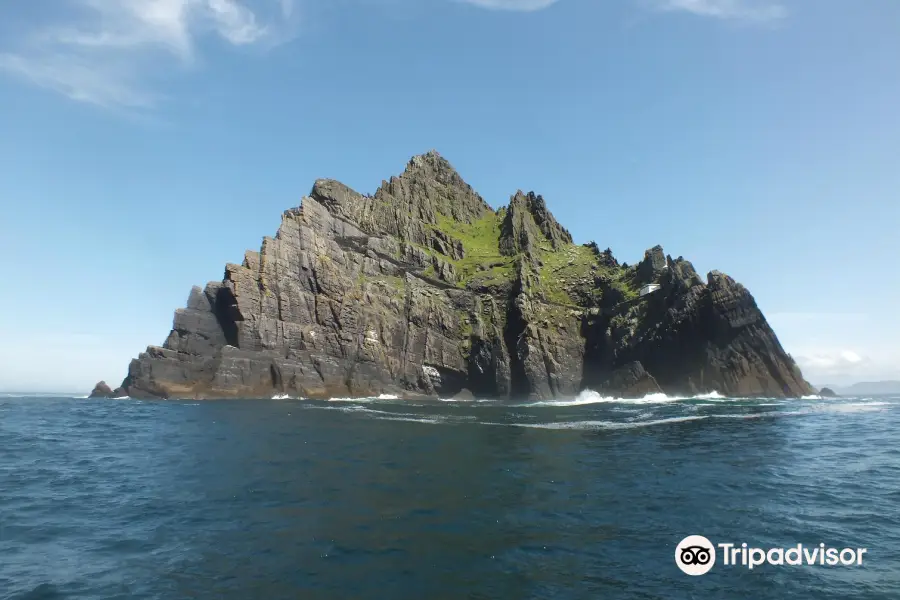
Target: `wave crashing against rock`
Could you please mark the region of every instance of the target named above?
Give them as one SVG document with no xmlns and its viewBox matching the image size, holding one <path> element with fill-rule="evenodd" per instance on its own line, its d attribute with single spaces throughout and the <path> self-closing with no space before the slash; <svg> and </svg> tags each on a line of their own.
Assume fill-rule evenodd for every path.
<svg viewBox="0 0 900 600">
<path fill-rule="evenodd" d="M 299 207 L 286 211 L 275 238 L 265 237 L 259 252 L 247 251 L 242 264 L 227 264 L 223 280 L 192 288 L 186 307 L 175 311 L 173 327 L 162 347 L 151 346 L 130 363 L 128 375 L 114 393 L 139 398 L 308 397 L 368 397 L 382 395 L 450 397 L 455 395 L 538 400 L 573 397 L 588 387 L 604 395 L 641 398 L 649 394 L 694 395 L 713 391 L 730 396 L 799 397 L 813 392 L 793 360 L 786 354 L 748 290 L 728 276 L 713 270 L 703 282 L 689 261 L 665 255 L 657 245 L 636 265 L 619 264 L 609 249 L 601 252 L 597 244 L 576 245 L 538 194 L 517 192 L 506 207 L 494 211 L 436 151 L 412 158 L 403 174 L 384 182 L 374 195 L 363 195 L 334 180 L 319 180 Z M 99 384 L 92 395 L 104 395 L 109 386 Z"/>
</svg>

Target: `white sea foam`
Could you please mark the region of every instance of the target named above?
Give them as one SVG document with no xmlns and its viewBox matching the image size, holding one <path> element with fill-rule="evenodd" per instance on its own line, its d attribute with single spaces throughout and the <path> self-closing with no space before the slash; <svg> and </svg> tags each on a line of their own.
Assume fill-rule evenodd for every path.
<svg viewBox="0 0 900 600">
<path fill-rule="evenodd" d="M 284 400 L 291 399 L 291 396 L 287 394 L 277 394 L 271 397 L 272 400 Z"/>
<path fill-rule="evenodd" d="M 557 407 L 576 406 L 603 403 L 636 404 L 653 404 L 666 403 L 688 399 L 684 397 L 670 397 L 663 393 L 657 393 L 649 394 L 641 398 L 633 399 L 627 399 L 610 396 L 603 396 L 596 392 L 591 390 L 584 390 L 573 399 L 539 401 L 514 405 L 521 407 Z"/>
<path fill-rule="evenodd" d="M 803 396 L 799 399 L 806 400 L 818 400 L 823 399 L 821 396 L 817 395 L 806 395 L 808 396 Z"/>
<path fill-rule="evenodd" d="M 693 400 L 702 400 L 725 401 L 739 400 L 739 398 L 729 398 L 716 391 L 701 394 L 694 396 L 670 396 L 662 392 L 648 394 L 641 398 L 633 398 L 629 399 L 611 396 L 604 396 L 592 390 L 584 390 L 573 399 L 539 401 L 521 404 L 515 406 L 528 407 L 553 406 L 560 407 L 585 405 L 601 403 L 622 404 L 660 404 Z"/>
<path fill-rule="evenodd" d="M 716 391 L 713 391 L 708 393 L 698 395 L 693 397 L 695 399 L 728 399 Z"/>
<path fill-rule="evenodd" d="M 517 427 L 535 429 L 560 430 L 607 430 L 630 429 L 707 419 L 707 416 L 687 416 L 645 421 L 620 422 L 592 420 L 534 423 L 514 422 L 506 423 L 486 421 L 480 421 L 470 416 L 434 415 L 415 415 L 407 413 L 390 413 L 357 407 L 359 410 L 346 412 L 358 412 L 365 413 L 376 420 L 413 422 L 429 424 L 451 424 L 468 423 L 474 425 L 506 427 Z"/>
<path fill-rule="evenodd" d="M 476 417 L 472 416 L 448 415 L 422 415 L 413 413 L 401 412 L 394 412 L 379 410 L 358 405 L 342 406 L 322 406 L 310 405 L 309 408 L 316 410 L 334 410 L 347 413 L 361 414 L 376 420 L 415 422 L 430 424 L 451 423 L 459 423 L 464 422 L 471 423 L 476 422 Z"/>
<path fill-rule="evenodd" d="M 472 404 L 480 404 L 497 403 L 499 402 L 495 399 L 486 398 L 482 399 L 470 399 L 448 398 L 440 398 L 439 400 L 442 402 L 449 403 Z"/>
<path fill-rule="evenodd" d="M 484 422 L 480 424 L 491 425 L 510 426 L 541 429 L 562 430 L 629 429 L 709 419 L 709 416 L 683 416 L 647 421 L 620 422 L 587 420 L 579 421 L 532 423 L 492 423 Z"/>
<path fill-rule="evenodd" d="M 375 402 L 379 399 L 375 397 L 349 398 L 342 397 L 340 398 L 331 398 L 327 401 L 331 402 L 344 403 L 349 403 L 366 404 Z"/>
<path fill-rule="evenodd" d="M 795 416 L 808 414 L 808 411 L 778 412 L 780 411 L 765 411 L 765 412 L 742 414 L 722 414 L 708 415 L 714 419 L 731 419 L 744 420 L 755 419 L 779 416 Z"/>
<path fill-rule="evenodd" d="M 387 401 L 400 400 L 399 396 L 390 394 L 382 394 L 376 397 L 339 397 L 329 398 L 327 402 L 341 402 L 364 403 L 369 403 L 377 401 Z"/>
</svg>

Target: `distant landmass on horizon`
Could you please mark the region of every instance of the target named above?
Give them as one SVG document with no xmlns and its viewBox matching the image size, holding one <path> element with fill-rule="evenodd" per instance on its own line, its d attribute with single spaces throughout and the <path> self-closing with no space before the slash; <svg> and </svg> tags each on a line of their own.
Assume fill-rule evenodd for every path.
<svg viewBox="0 0 900 600">
<path fill-rule="evenodd" d="M 900 380 L 883 380 L 885 381 L 863 382 L 859 382 L 849 385 L 844 386 L 833 384 L 825 384 L 817 387 L 817 389 L 829 388 L 839 395 L 846 396 L 873 395 L 900 394 Z"/>
</svg>

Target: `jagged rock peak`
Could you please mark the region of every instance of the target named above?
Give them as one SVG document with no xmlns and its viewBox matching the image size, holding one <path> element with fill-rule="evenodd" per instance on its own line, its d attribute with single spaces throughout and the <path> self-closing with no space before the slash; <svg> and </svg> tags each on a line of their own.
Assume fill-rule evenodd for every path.
<svg viewBox="0 0 900 600">
<path fill-rule="evenodd" d="M 501 231 L 500 250 L 505 255 L 512 256 L 519 253 L 532 254 L 538 249 L 542 238 L 548 241 L 554 250 L 572 243 L 572 235 L 559 224 L 547 208 L 543 197 L 532 192 L 526 194 L 519 190 L 512 196 L 505 215 Z"/>
<path fill-rule="evenodd" d="M 702 285 L 704 282 L 697 272 L 692 263 L 680 256 L 674 260 L 668 259 L 671 265 L 670 274 L 670 278 L 677 288 L 683 291 L 695 286 Z"/>
<path fill-rule="evenodd" d="M 661 273 L 668 269 L 668 259 L 660 245 L 657 245 L 652 248 L 645 251 L 644 259 L 640 262 L 637 268 L 639 280 L 643 283 L 653 283 L 658 280 Z"/>
<path fill-rule="evenodd" d="M 448 160 L 443 157 L 435 150 L 431 150 L 424 154 L 413 156 L 407 164 L 404 174 L 412 174 L 418 172 L 424 172 L 429 176 L 437 180 L 447 184 L 461 182 L 466 185 L 458 173 Z"/>
<path fill-rule="evenodd" d="M 600 265 L 611 268 L 616 268 L 620 266 L 618 261 L 613 254 L 612 250 L 608 248 L 602 251 L 600 250 L 598 245 L 595 241 L 591 241 L 583 245 L 589 249 L 596 255 Z"/>
<path fill-rule="evenodd" d="M 403 173 L 383 182 L 374 195 L 363 195 L 340 182 L 328 178 L 316 181 L 308 197 L 333 215 L 350 222 L 365 234 L 394 236 L 403 241 L 430 248 L 441 247 L 441 253 L 458 260 L 462 255 L 458 240 L 449 239 L 445 234 L 441 240 L 434 239 L 443 219 L 449 218 L 461 223 L 471 223 L 493 211 L 482 198 L 465 182 L 448 161 L 434 151 L 411 158 Z"/>
<path fill-rule="evenodd" d="M 374 195 L 378 201 L 394 205 L 401 210 L 407 210 L 415 217 L 432 224 L 437 224 L 437 214 L 441 214 L 461 222 L 470 223 L 482 217 L 484 213 L 492 210 L 484 200 L 459 174 L 449 162 L 435 151 L 431 151 L 425 154 L 412 157 L 403 173 L 384 182 Z"/>
<path fill-rule="evenodd" d="M 712 270 L 707 275 L 707 283 L 711 289 L 724 289 L 737 288 L 742 290 L 744 286 L 726 274 L 716 270 Z"/>
<path fill-rule="evenodd" d="M 330 179 L 317 179 L 310 193 L 310 197 L 323 205 L 334 215 L 354 219 L 358 218 L 366 202 L 366 198 L 341 182 Z"/>
</svg>

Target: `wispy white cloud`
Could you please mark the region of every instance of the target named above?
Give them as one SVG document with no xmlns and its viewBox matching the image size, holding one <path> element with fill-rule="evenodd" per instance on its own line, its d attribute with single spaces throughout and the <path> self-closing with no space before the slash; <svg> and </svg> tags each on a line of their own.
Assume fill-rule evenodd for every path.
<svg viewBox="0 0 900 600">
<path fill-rule="evenodd" d="M 684 12 L 699 16 L 722 19 L 752 21 L 775 21 L 785 18 L 788 12 L 785 6 L 776 2 L 768 0 L 653 0 L 657 9 L 666 12 Z"/>
<path fill-rule="evenodd" d="M 892 316 L 872 315 L 855 312 L 779 312 L 769 314 L 767 318 L 784 346 L 793 356 L 801 368 L 806 379 L 816 384 L 846 384 L 861 381 L 900 378 L 900 350 L 888 341 L 894 339 L 900 330 L 900 322 Z"/>
<path fill-rule="evenodd" d="M 819 384 L 826 383 L 837 383 L 841 384 L 869 379 L 876 379 L 888 373 L 887 366 L 857 350 L 837 347 L 818 347 L 803 348 L 794 357 L 807 379 Z"/>
<path fill-rule="evenodd" d="M 202 58 L 202 40 L 214 38 L 236 47 L 267 45 L 290 39 L 297 17 L 295 0 L 57 0 L 49 20 L 21 30 L 20 35 L 0 37 L 0 71 L 65 95 L 74 100 L 108 108 L 135 110 L 151 109 L 164 100 L 153 81 L 177 69 L 196 68 Z M 721 19 L 771 21 L 783 18 L 788 12 L 777 0 L 630 0 L 662 12 L 680 12 Z M 559 0 L 453 0 L 496 11 L 538 11 L 556 4 Z"/>
<path fill-rule="evenodd" d="M 665 12 L 682 12 L 704 17 L 723 19 L 751 21 L 772 21 L 781 19 L 787 16 L 788 10 L 776 0 L 634 0 L 654 10 Z M 471 4 L 493 10 L 528 11 L 537 11 L 555 4 L 560 0 L 460 0 Z"/>
<path fill-rule="evenodd" d="M 484 8 L 495 10 L 522 11 L 534 11 L 543 9 L 555 4 L 559 0 L 462 0 L 462 1 Z"/>
<path fill-rule="evenodd" d="M 109 108 L 144 109 L 155 107 L 161 98 L 149 84 L 153 79 L 173 67 L 190 68 L 199 62 L 201 39 L 214 36 L 233 46 L 247 46 L 278 41 L 286 37 L 295 11 L 291 0 L 61 0 L 59 6 L 75 11 L 63 21 L 46 20 L 0 49 L 0 70 L 63 94 L 74 100 Z"/>
</svg>

